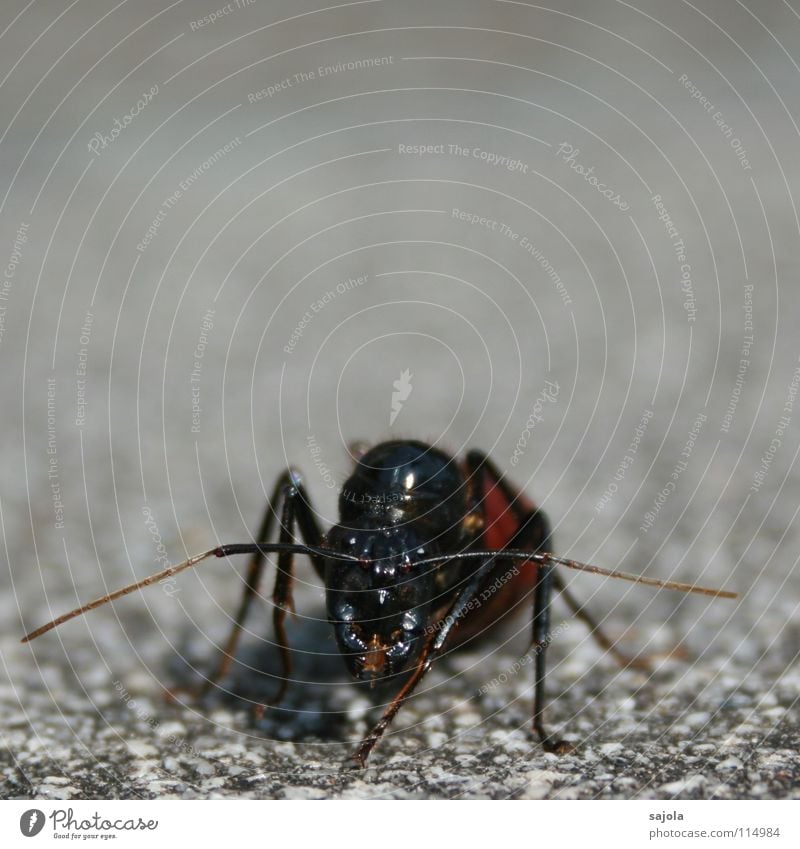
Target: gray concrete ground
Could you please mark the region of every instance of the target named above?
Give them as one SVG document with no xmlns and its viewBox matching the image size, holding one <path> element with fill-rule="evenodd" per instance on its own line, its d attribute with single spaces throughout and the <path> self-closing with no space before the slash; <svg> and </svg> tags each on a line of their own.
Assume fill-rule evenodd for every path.
<svg viewBox="0 0 800 849">
<path fill-rule="evenodd" d="M 0 523 L 6 592 L 1 595 L 3 798 L 781 798 L 798 796 L 798 449 L 798 166 L 800 10 L 794 2 L 611 3 L 368 2 L 337 6 L 260 1 L 211 18 L 213 4 L 98 3 L 5 5 L 0 15 L 2 127 L 0 339 L 3 421 Z M 569 573 L 570 586 L 626 651 L 663 653 L 651 674 L 618 668 L 557 599 L 554 609 L 548 721 L 578 748 L 562 758 L 544 753 L 529 732 L 532 679 L 524 614 L 506 632 L 439 661 L 361 774 L 340 768 L 373 716 L 369 699 L 349 683 L 322 613 L 322 588 L 307 563 L 299 563 L 292 639 L 296 681 L 281 707 L 254 721 L 247 705 L 274 692 L 276 669 L 268 599 L 254 609 L 234 672 L 203 703 L 167 704 L 163 693 L 208 671 L 242 587 L 242 563 L 218 561 L 90 615 L 23 647 L 20 635 L 77 604 L 220 542 L 251 540 L 272 481 L 288 463 L 302 470 L 325 526 L 336 520 L 336 493 L 348 473 L 347 443 L 397 437 L 428 439 L 457 454 L 478 446 L 551 515 L 558 552 L 608 567 L 735 590 L 737 602 L 683 596 Z"/>
</svg>

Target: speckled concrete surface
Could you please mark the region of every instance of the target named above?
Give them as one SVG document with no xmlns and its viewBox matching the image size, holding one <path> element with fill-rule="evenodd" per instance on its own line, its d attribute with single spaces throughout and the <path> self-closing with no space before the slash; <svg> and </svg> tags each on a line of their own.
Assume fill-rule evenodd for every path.
<svg viewBox="0 0 800 849">
<path fill-rule="evenodd" d="M 487 659 L 474 653 L 436 668 L 422 693 L 405 710 L 364 773 L 347 768 L 347 756 L 365 729 L 370 701 L 344 689 L 322 695 L 307 686 L 288 698 L 288 709 L 255 724 L 245 703 L 219 697 L 210 699 L 202 709 L 165 706 L 156 683 L 144 673 L 124 675 L 124 690 L 104 676 L 68 675 L 61 664 L 50 662 L 16 679 L 27 681 L 25 704 L 10 714 L 5 737 L 14 756 L 5 755 L 6 793 L 11 797 L 66 798 L 570 798 L 796 798 L 798 730 L 792 718 L 799 677 L 769 667 L 743 682 L 744 668 L 733 665 L 720 674 L 696 664 L 685 667 L 670 661 L 651 676 L 616 670 L 579 648 L 559 662 L 550 684 L 559 695 L 550 717 L 580 749 L 567 757 L 543 753 L 529 735 L 530 683 L 519 679 L 481 697 Z M 70 649 L 74 667 L 91 661 L 91 653 Z M 508 653 L 493 659 L 500 670 L 510 667 L 516 658 Z M 780 680 L 765 694 L 762 684 L 777 672 Z"/>
<path fill-rule="evenodd" d="M 3 563 L 0 794 L 3 798 L 796 798 L 800 795 L 798 510 L 800 506 L 797 314 L 800 309 L 797 139 L 800 14 L 796 4 L 557 3 L 552 11 L 506 3 L 363 3 L 322 12 L 288 3 L 260 3 L 199 27 L 208 7 L 186 3 L 147 23 L 163 6 L 149 1 L 105 18 L 106 3 L 80 4 L 33 44 L 58 13 L 51 4 L 24 12 L 0 42 L 3 130 L 0 354 L 3 407 L 0 559 Z M 627 652 L 661 653 L 651 674 L 618 668 L 556 599 L 547 720 L 578 749 L 566 757 L 545 754 L 529 732 L 532 681 L 525 621 L 439 661 L 362 772 L 342 768 L 376 710 L 364 692 L 350 685 L 321 612 L 322 588 L 306 562 L 298 566 L 295 620 L 289 624 L 296 679 L 283 704 L 256 721 L 249 706 L 274 692 L 276 669 L 268 599 L 254 608 L 234 671 L 206 700 L 169 703 L 164 694 L 207 673 L 242 588 L 242 563 L 216 562 L 89 615 L 23 647 L 20 635 L 77 604 L 220 542 L 249 541 L 273 480 L 289 462 L 303 471 L 323 525 L 335 520 L 335 492 L 348 473 L 347 443 L 396 436 L 434 440 L 455 453 L 481 447 L 552 517 L 557 551 L 602 566 L 736 590 L 737 602 L 684 596 L 569 574 L 570 585 Z M 391 421 L 393 384 L 407 369 L 412 389 Z M 546 380 L 559 383 L 557 400 L 536 404 Z M 23 7 L 12 2 L 0 14 L 0 32 Z M 399 146 L 444 145 L 443 152 L 404 153 Z M 591 175 L 619 194 L 619 203 L 599 193 Z M 96 132 L 111 139 L 96 153 L 86 147 Z M 338 69 L 313 79 L 293 76 L 325 66 Z M 344 63 L 378 57 L 392 60 L 349 69 Z M 155 83 L 159 91 L 140 109 L 136 100 Z M 133 118 L 112 138 L 116 117 Z M 469 225 L 452 210 L 486 219 Z"/>
</svg>

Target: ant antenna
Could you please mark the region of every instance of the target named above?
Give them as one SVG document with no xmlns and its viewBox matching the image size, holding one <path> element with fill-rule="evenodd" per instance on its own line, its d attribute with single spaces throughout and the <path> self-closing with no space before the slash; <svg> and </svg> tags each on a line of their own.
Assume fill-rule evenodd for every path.
<svg viewBox="0 0 800 849">
<path fill-rule="evenodd" d="M 286 553 L 309 554 L 342 560 L 359 560 L 356 557 L 311 546 L 279 543 L 271 544 L 249 543 L 224 545 L 194 556 L 182 562 L 92 601 L 72 611 L 60 616 L 23 637 L 21 642 L 26 643 L 62 624 L 87 612 L 121 597 L 168 578 L 182 571 L 192 567 L 213 556 L 220 557 L 251 553 Z"/>
</svg>

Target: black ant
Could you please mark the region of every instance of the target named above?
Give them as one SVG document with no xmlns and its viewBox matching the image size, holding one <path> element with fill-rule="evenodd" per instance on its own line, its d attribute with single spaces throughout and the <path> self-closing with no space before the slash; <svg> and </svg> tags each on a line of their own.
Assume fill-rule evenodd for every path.
<svg viewBox="0 0 800 849">
<path fill-rule="evenodd" d="M 544 725 L 546 650 L 550 640 L 550 599 L 555 587 L 575 614 L 588 624 L 597 642 L 623 665 L 648 666 L 648 658 L 631 659 L 619 652 L 568 590 L 554 566 L 558 565 L 647 585 L 732 599 L 737 594 L 673 581 L 665 582 L 579 563 L 548 552 L 550 529 L 545 514 L 512 488 L 489 458 L 479 451 L 470 451 L 462 464 L 435 447 L 416 441 L 386 441 L 361 454 L 339 497 L 340 521 L 324 534 L 298 474 L 290 468 L 278 478 L 255 543 L 221 545 L 67 613 L 23 637 L 24 643 L 79 615 L 214 557 L 251 554 L 244 593 L 217 668 L 204 684 L 203 692 L 226 674 L 232 661 L 248 609 L 256 596 L 267 553 L 278 554 L 277 573 L 273 594 L 275 638 L 281 654 L 284 679 L 272 705 L 283 699 L 290 673 L 290 657 L 284 624 L 287 611 L 292 611 L 292 585 L 295 554 L 307 555 L 325 585 L 328 616 L 339 648 L 353 678 L 372 683 L 403 682 L 378 722 L 351 756 L 361 768 L 398 711 L 445 648 L 453 648 L 516 610 L 520 598 L 532 592 L 535 665 L 533 728 L 546 751 L 565 753 L 574 748 L 567 741 L 554 739 Z M 281 522 L 277 542 L 269 542 L 278 514 Z"/>
</svg>

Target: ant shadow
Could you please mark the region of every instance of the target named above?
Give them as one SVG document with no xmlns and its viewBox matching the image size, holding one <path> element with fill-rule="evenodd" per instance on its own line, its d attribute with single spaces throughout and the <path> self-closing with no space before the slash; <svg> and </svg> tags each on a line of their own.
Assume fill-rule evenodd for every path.
<svg viewBox="0 0 800 849">
<path fill-rule="evenodd" d="M 280 652 L 272 637 L 256 642 L 243 639 L 225 676 L 199 698 L 198 705 L 207 709 L 222 706 L 251 712 L 253 727 L 267 738 L 284 741 L 302 741 L 310 738 L 352 742 L 355 720 L 369 715 L 370 720 L 379 714 L 387 694 L 399 688 L 396 680 L 373 689 L 365 682 L 354 681 L 350 678 L 324 613 L 304 619 L 301 627 L 287 625 L 291 670 L 285 693 L 279 703 L 273 703 L 280 690 L 284 675 Z M 213 650 L 200 660 L 191 634 L 186 633 L 181 643 L 180 652 L 169 664 L 169 672 L 176 693 L 196 692 L 219 661 L 219 655 Z M 257 711 L 258 705 L 268 706 L 261 716 Z"/>
</svg>

